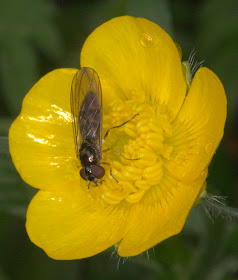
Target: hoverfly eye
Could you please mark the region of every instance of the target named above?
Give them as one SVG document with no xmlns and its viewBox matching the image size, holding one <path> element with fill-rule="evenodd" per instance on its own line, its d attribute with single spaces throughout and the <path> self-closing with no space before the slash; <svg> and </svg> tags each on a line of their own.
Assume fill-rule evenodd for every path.
<svg viewBox="0 0 238 280">
<path fill-rule="evenodd" d="M 94 175 L 95 178 L 100 179 L 105 175 L 105 169 L 102 167 L 97 165 L 93 165 L 95 166 L 92 166 L 91 170 L 93 175 Z"/>
<path fill-rule="evenodd" d="M 82 168 L 80 171 L 80 175 L 82 178 L 83 179 L 87 181 L 85 172 L 85 168 Z"/>
</svg>

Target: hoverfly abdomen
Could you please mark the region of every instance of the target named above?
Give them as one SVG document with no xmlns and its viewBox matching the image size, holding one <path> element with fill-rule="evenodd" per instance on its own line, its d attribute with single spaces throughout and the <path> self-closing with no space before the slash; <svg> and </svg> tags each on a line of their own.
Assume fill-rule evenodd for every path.
<svg viewBox="0 0 238 280">
<path fill-rule="evenodd" d="M 101 113 L 102 115 L 101 108 L 102 104 L 101 106 L 100 100 L 96 93 L 92 91 L 89 91 L 86 95 L 81 105 L 80 110 L 79 122 L 80 132 L 82 136 L 84 136 L 85 139 L 88 134 L 89 136 L 97 138 L 100 133 L 98 130 L 100 129 L 99 123 L 100 123 L 102 118 Z"/>
</svg>

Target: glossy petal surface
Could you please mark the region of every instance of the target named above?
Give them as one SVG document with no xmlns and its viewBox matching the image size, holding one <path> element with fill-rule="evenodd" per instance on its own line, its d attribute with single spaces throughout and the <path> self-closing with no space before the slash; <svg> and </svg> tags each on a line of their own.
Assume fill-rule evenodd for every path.
<svg viewBox="0 0 238 280">
<path fill-rule="evenodd" d="M 82 191 L 72 192 L 55 193 L 43 191 L 39 191 L 30 204 L 28 209 L 26 226 L 29 237 L 35 244 L 44 249 L 49 256 L 55 259 L 78 259 L 88 257 L 96 254 L 117 243 L 123 236 L 125 232 L 125 228 L 127 217 L 120 207 L 108 206 L 102 205 L 91 198 L 87 193 Z"/>
<path fill-rule="evenodd" d="M 104 98 L 104 102 L 108 103 L 115 98 L 119 97 L 123 100 L 134 99 L 154 104 L 164 106 L 164 110 L 167 110 L 170 118 L 173 119 L 177 114 L 181 106 L 185 96 L 186 90 L 186 83 L 183 77 L 181 63 L 178 51 L 170 36 L 156 24 L 142 18 L 136 18 L 128 16 L 115 18 L 103 24 L 94 31 L 87 39 L 81 53 L 81 66 L 91 67 L 97 71 L 100 77 Z"/>
<path fill-rule="evenodd" d="M 9 134 L 9 145 L 12 158 L 15 165 L 25 182 L 37 188 L 41 188 L 47 190 L 71 190 L 80 186 L 80 182 L 78 172 L 74 172 L 79 164 L 76 156 L 73 139 L 70 106 L 70 93 L 72 80 L 77 70 L 75 69 L 59 69 L 49 73 L 40 80 L 30 91 L 24 99 L 21 113 L 11 126 Z"/>
</svg>

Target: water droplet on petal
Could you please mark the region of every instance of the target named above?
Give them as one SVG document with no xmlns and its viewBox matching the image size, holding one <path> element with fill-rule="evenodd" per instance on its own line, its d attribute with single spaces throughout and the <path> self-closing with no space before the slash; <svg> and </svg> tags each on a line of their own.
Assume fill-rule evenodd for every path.
<svg viewBox="0 0 238 280">
<path fill-rule="evenodd" d="M 140 41 L 140 43 L 142 46 L 147 48 L 152 46 L 152 37 L 145 33 L 144 32 L 141 36 Z"/>
<path fill-rule="evenodd" d="M 209 154 L 212 152 L 212 147 L 213 149 L 212 144 L 213 143 L 210 143 L 206 145 L 205 148 L 206 153 Z"/>
</svg>

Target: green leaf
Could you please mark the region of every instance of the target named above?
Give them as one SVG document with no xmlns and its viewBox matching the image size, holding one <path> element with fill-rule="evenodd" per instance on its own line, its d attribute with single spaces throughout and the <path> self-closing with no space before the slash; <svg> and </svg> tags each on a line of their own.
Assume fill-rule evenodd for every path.
<svg viewBox="0 0 238 280">
<path fill-rule="evenodd" d="M 0 268 L 0 279 L 3 280 L 10 280 L 10 279 L 4 272 L 1 266 Z"/>
<path fill-rule="evenodd" d="M 34 0 L 36 1 L 24 0 L 20 1 L 16 0 L 11 0 L 7 1 L 0 1 L 0 9 L 1 13 L 0 22 L 0 77 L 2 88 L 5 93 L 4 98 L 7 100 L 9 108 L 14 114 L 19 113 L 23 98 L 27 92 L 39 78 L 38 61 L 36 53 L 36 49 L 40 49 L 43 54 L 51 59 L 58 59 L 62 56 L 63 50 L 63 46 L 59 32 L 54 26 L 53 21 L 55 13 L 55 9 L 53 3 L 45 0 Z"/>
<path fill-rule="evenodd" d="M 1 61 L 0 68 L 0 73 L 2 82 L 2 86 L 4 90 L 5 94 L 4 98 L 6 98 L 11 111 L 19 113 L 21 106 L 22 101 L 25 95 L 36 81 L 36 77 L 38 77 L 38 72 L 36 64 L 36 59 L 34 51 L 27 43 L 21 40 L 17 40 L 17 42 L 14 40 L 8 40 L 6 43 L 4 48 L 1 52 L 0 57 Z M 16 45 L 17 43 L 17 52 L 16 49 Z"/>
<path fill-rule="evenodd" d="M 128 14 L 137 17 L 143 17 L 156 23 L 172 36 L 173 34 L 172 16 L 169 4 L 169 1 L 165 0 L 146 0 L 148 1 L 140 0 L 128 0 L 126 3 L 126 14 Z"/>
<path fill-rule="evenodd" d="M 209 272 L 205 279 L 203 280 L 221 280 L 225 279 L 228 280 L 237 279 L 232 276 L 233 272 L 235 274 L 237 270 L 238 264 L 238 258 L 234 256 L 229 256 L 225 258 L 220 262 L 216 263 L 217 264 L 212 267 L 211 267 Z"/>
<path fill-rule="evenodd" d="M 238 19 L 237 15 L 238 1 L 229 0 L 217 2 L 217 0 L 209 0 L 204 2 L 204 4 L 202 5 L 200 10 L 198 10 L 199 14 L 199 34 L 200 44 L 204 49 L 208 50 L 212 53 L 217 48 L 221 48 L 223 47 L 222 43 L 228 43 L 224 41 L 232 37 L 235 39 L 234 35 L 237 34 L 238 30 L 237 31 Z"/>
<path fill-rule="evenodd" d="M 233 0 L 221 1 L 209 0 L 204 2 L 201 8 L 198 12 L 198 30 L 199 30 L 197 39 L 201 52 L 206 59 L 206 65 L 216 73 L 223 83 L 228 99 L 228 121 L 232 121 L 236 122 L 237 116 L 238 99 L 237 90 L 238 92 L 237 78 L 238 74 L 237 59 L 238 31 L 238 19 L 237 14 L 238 6 L 238 2 Z"/>
</svg>

